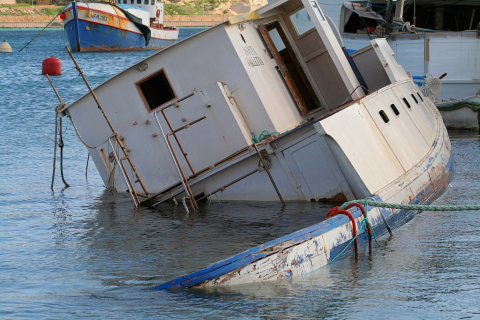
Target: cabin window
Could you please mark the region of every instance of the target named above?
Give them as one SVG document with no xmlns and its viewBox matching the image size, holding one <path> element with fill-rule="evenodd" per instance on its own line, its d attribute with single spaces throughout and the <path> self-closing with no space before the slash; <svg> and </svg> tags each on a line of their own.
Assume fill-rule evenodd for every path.
<svg viewBox="0 0 480 320">
<path fill-rule="evenodd" d="M 423 103 L 423 99 L 421 95 L 419 95 L 421 94 L 417 92 L 417 94 Z"/>
<path fill-rule="evenodd" d="M 134 0 L 131 0 L 131 3 L 129 4 L 133 5 L 134 4 Z"/>
<path fill-rule="evenodd" d="M 155 0 L 151 0 L 151 5 L 154 5 L 155 4 Z"/>
<path fill-rule="evenodd" d="M 387 123 L 389 122 L 389 119 L 385 112 L 386 111 L 381 110 L 379 113 L 384 122 Z"/>
<path fill-rule="evenodd" d="M 391 108 L 393 112 L 394 112 L 396 116 L 399 116 L 400 112 L 399 111 L 395 105 L 396 104 L 391 104 Z"/>
<path fill-rule="evenodd" d="M 290 18 L 298 34 L 299 35 L 300 35 L 310 30 L 314 27 L 314 25 L 312 21 L 305 8 L 302 8 L 302 9 L 291 15 L 290 14 Z"/>
<path fill-rule="evenodd" d="M 137 4 L 141 4 L 142 2 L 142 0 L 137 0 Z"/>
<path fill-rule="evenodd" d="M 127 0 L 123 0 L 123 3 L 126 4 L 127 4 Z"/>
<path fill-rule="evenodd" d="M 411 109 L 411 107 L 407 99 L 405 98 L 403 98 L 404 103 L 406 104 L 409 109 Z"/>
<path fill-rule="evenodd" d="M 412 94 L 411 95 L 412 97 L 417 104 L 419 103 L 415 96 Z"/>
<path fill-rule="evenodd" d="M 149 0 L 145 0 L 144 3 L 146 5 L 150 4 L 149 3 Z"/>
<path fill-rule="evenodd" d="M 121 4 L 122 0 L 118 0 L 118 3 Z"/>
<path fill-rule="evenodd" d="M 176 95 L 163 68 L 160 71 L 136 83 L 137 87 L 141 93 L 147 106 L 148 110 L 153 110 L 162 105 L 166 103 L 175 99 Z"/>
</svg>

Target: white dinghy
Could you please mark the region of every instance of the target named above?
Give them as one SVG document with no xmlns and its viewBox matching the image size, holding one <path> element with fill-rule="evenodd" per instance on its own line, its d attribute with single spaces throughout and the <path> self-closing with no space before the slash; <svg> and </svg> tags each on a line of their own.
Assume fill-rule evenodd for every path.
<svg viewBox="0 0 480 320">
<path fill-rule="evenodd" d="M 398 203 L 430 203 L 444 191 L 452 177 L 453 169 L 449 139 L 439 113 L 432 102 L 424 97 L 418 87 L 394 58 L 391 48 L 384 39 L 376 39 L 352 59 L 344 52 L 315 0 L 277 0 L 251 13 L 232 17 L 227 21 L 171 46 L 130 67 L 99 86 L 91 93 L 58 111 L 72 119 L 106 186 L 119 192 L 129 191 L 136 205 L 149 201 L 153 203 L 183 199 L 185 207 L 196 210 L 199 201 L 213 196 L 224 200 L 289 201 L 341 201 L 367 198 Z M 255 248 L 161 287 L 166 288 L 242 283 L 269 280 L 304 274 L 330 260 L 332 253 L 342 249 L 352 238 L 352 222 L 346 217 L 336 215 L 323 223 Z M 381 234 L 386 230 L 382 214 L 394 229 L 413 218 L 413 210 L 370 210 L 369 218 L 375 231 Z M 277 264 L 273 273 L 270 257 L 289 254 L 300 257 L 296 263 Z M 351 212 L 358 224 L 364 219 L 359 209 Z M 255 275 L 258 259 L 262 259 L 262 275 Z M 238 268 L 248 271 L 245 277 L 234 276 L 243 274 Z"/>
</svg>

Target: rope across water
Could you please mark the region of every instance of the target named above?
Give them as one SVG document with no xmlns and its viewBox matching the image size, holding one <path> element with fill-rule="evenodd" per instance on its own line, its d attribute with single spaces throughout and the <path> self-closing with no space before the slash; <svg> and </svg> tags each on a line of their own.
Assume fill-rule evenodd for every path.
<svg viewBox="0 0 480 320">
<path fill-rule="evenodd" d="M 480 205 L 451 206 L 443 206 L 423 205 L 401 204 L 388 203 L 382 202 L 378 202 L 366 199 L 359 200 L 355 200 L 344 203 L 338 208 L 341 210 L 348 206 L 350 204 L 355 203 L 377 207 L 396 209 L 418 210 L 425 211 L 461 211 L 476 210 L 480 210 Z"/>
</svg>

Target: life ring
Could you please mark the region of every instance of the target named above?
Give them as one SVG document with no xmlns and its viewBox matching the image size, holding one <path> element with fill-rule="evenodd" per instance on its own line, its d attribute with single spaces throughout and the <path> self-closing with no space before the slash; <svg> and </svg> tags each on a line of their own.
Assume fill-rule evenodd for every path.
<svg viewBox="0 0 480 320">
<path fill-rule="evenodd" d="M 157 9 L 156 14 L 157 18 L 160 17 L 161 12 L 160 9 Z"/>
</svg>

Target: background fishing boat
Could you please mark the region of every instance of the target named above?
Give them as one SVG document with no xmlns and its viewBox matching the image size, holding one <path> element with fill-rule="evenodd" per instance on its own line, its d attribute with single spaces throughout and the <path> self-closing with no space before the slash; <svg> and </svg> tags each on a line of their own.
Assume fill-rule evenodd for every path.
<svg viewBox="0 0 480 320">
<path fill-rule="evenodd" d="M 172 44 L 178 39 L 179 28 L 163 27 L 164 4 L 157 0 L 118 0 L 118 3 L 86 2 L 73 2 L 64 9 L 61 16 L 72 51 L 117 51 L 150 49 L 160 49 Z"/>
</svg>

